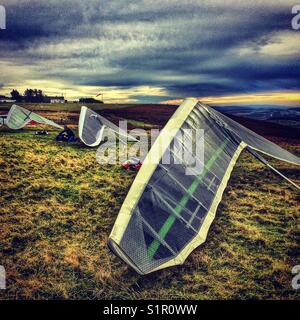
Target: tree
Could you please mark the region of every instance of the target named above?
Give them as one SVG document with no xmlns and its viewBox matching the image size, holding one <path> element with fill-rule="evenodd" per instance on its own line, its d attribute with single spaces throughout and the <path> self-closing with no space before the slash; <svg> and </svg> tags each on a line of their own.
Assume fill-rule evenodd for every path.
<svg viewBox="0 0 300 320">
<path fill-rule="evenodd" d="M 37 102 L 42 103 L 40 102 L 44 102 L 44 95 L 42 90 L 37 90 L 36 94 Z"/>
<path fill-rule="evenodd" d="M 45 97 L 42 91 L 43 90 L 33 89 L 26 89 L 24 93 L 25 101 L 25 102 L 40 103 L 44 101 L 44 97 Z"/>
<path fill-rule="evenodd" d="M 33 100 L 34 94 L 32 89 L 26 89 L 24 93 L 25 102 L 34 102 Z"/>
<path fill-rule="evenodd" d="M 12 99 L 16 101 L 17 102 L 21 102 L 23 98 L 17 90 L 13 89 L 10 94 L 11 94 Z"/>
</svg>

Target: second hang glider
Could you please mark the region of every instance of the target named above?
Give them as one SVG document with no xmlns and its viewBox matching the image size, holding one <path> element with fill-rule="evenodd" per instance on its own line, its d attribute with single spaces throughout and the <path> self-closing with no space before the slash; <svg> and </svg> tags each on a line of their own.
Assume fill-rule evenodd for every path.
<svg viewBox="0 0 300 320">
<path fill-rule="evenodd" d="M 177 110 L 157 139 L 147 156 L 124 202 L 117 218 L 109 239 L 109 246 L 113 252 L 139 273 L 145 274 L 175 265 L 182 264 L 191 252 L 206 240 L 207 234 L 213 220 L 234 166 L 241 152 L 246 148 L 252 153 L 267 164 L 266 160 L 254 152 L 259 151 L 275 158 L 295 164 L 300 165 L 299 158 L 220 113 L 194 99 L 187 99 Z M 180 150 L 187 152 L 185 142 L 175 142 L 175 134 L 186 129 L 204 129 L 204 156 L 201 170 L 195 171 L 193 175 L 186 175 L 186 163 L 177 164 L 176 159 Z M 170 164 L 165 164 L 162 160 L 167 152 L 171 155 Z"/>
<path fill-rule="evenodd" d="M 5 122 L 7 126 L 11 129 L 17 130 L 22 128 L 29 124 L 41 124 L 48 125 L 61 129 L 63 129 L 63 127 L 50 120 L 22 107 L 15 105 L 13 105 L 10 110 L 7 116 L 6 122 Z"/>
<path fill-rule="evenodd" d="M 104 130 L 107 128 L 118 134 L 120 140 L 127 139 L 130 141 L 137 141 L 137 139 L 131 136 L 125 131 L 120 128 L 102 116 L 90 109 L 82 105 L 79 121 L 79 137 L 83 143 L 90 147 L 94 147 L 99 145 L 103 139 L 104 135 Z"/>
</svg>

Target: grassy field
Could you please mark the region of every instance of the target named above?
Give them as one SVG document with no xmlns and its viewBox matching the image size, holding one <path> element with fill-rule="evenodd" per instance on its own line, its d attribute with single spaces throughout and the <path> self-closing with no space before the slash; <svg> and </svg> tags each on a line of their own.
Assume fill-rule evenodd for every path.
<svg viewBox="0 0 300 320">
<path fill-rule="evenodd" d="M 69 103 L 59 104 L 31 103 L 15 103 L 18 105 L 31 110 L 34 111 L 60 111 L 76 112 L 80 112 L 81 106 L 85 105 L 81 103 Z M 105 109 L 113 110 L 133 107 L 137 106 L 134 104 L 98 104 L 93 103 L 91 104 L 87 104 L 88 107 L 96 111 L 99 111 Z M 8 111 L 10 107 L 11 107 L 13 103 L 0 103 L 0 112 L 3 111 Z M 152 106 L 147 104 L 144 106 Z"/>
<path fill-rule="evenodd" d="M 247 153 L 243 153 L 234 170 L 206 243 L 192 253 L 183 266 L 175 267 L 145 276 L 138 275 L 107 250 L 107 240 L 122 203 L 134 178 L 134 173 L 125 172 L 118 166 L 97 164 L 95 157 L 97 150 L 84 147 L 79 143 L 71 145 L 60 144 L 54 141 L 55 132 L 50 131 L 50 136 L 35 136 L 33 129 L 14 132 L 0 127 L 0 164 L 1 168 L 0 183 L 1 204 L 0 211 L 0 264 L 7 269 L 7 291 L 0 291 L 0 299 L 213 299 L 299 299 L 299 293 L 291 288 L 291 268 L 299 262 L 299 193 Z M 299 169 L 278 161 L 270 161 L 299 183 Z M 282 139 L 281 144 L 296 154 L 300 155 L 300 143 L 289 143 Z"/>
</svg>

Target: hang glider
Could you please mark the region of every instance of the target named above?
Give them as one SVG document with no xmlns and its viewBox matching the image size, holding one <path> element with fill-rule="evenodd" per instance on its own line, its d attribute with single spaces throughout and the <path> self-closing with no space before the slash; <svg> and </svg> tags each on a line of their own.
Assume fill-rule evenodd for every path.
<svg viewBox="0 0 300 320">
<path fill-rule="evenodd" d="M 6 124 L 7 119 L 7 115 L 0 115 L 0 127 Z"/>
<path fill-rule="evenodd" d="M 17 130 L 22 128 L 26 126 L 27 125 L 31 125 L 42 124 L 52 126 L 61 129 L 63 129 L 63 127 L 50 120 L 47 119 L 31 111 L 19 106 L 15 105 L 13 105 L 10 110 L 7 116 L 6 125 L 11 129 Z"/>
<path fill-rule="evenodd" d="M 120 140 L 137 141 L 137 139 L 133 137 L 123 130 L 102 116 L 90 109 L 82 105 L 79 121 L 79 137 L 84 144 L 91 147 L 98 146 L 103 139 L 104 135 L 104 130 L 107 128 L 111 129 L 114 132 L 118 134 Z"/>
<path fill-rule="evenodd" d="M 300 165 L 300 159 L 292 154 L 211 108 L 193 99 L 187 99 L 177 110 L 165 127 L 153 145 L 144 162 L 122 206 L 110 236 L 108 245 L 112 251 L 140 274 L 145 274 L 175 265 L 183 264 L 185 260 L 192 251 L 206 240 L 208 231 L 215 217 L 216 211 L 234 166 L 241 152 L 246 148 L 252 151 L 256 150 L 281 160 Z M 175 141 L 175 135 L 186 129 L 204 129 L 204 155 L 201 169 L 196 169 L 193 175 L 186 175 L 187 163 L 175 164 L 180 148 L 189 153 L 190 149 L 186 150 L 186 142 Z M 171 158 L 169 164 L 164 164 L 164 157 L 167 151 Z"/>
</svg>

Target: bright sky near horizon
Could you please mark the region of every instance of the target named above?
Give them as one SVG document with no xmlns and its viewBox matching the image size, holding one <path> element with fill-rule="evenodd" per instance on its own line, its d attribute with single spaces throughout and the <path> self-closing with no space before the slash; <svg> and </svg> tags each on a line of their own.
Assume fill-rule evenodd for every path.
<svg viewBox="0 0 300 320">
<path fill-rule="evenodd" d="M 26 88 L 42 88 L 47 95 L 64 95 L 70 100 L 82 97 L 95 97 L 99 92 L 104 93 L 104 101 L 112 103 L 139 103 L 180 102 L 183 98 L 192 96 L 200 98 L 204 102 L 216 105 L 273 104 L 292 106 L 300 106 L 300 32 L 291 28 L 292 8 L 295 4 L 294 0 L 245 1 L 219 0 L 126 0 L 122 1 L 110 0 L 47 0 L 2 0 L 0 4 L 6 8 L 6 30 L 0 30 L 0 94 L 9 94 L 13 87 L 23 93 Z"/>
</svg>

